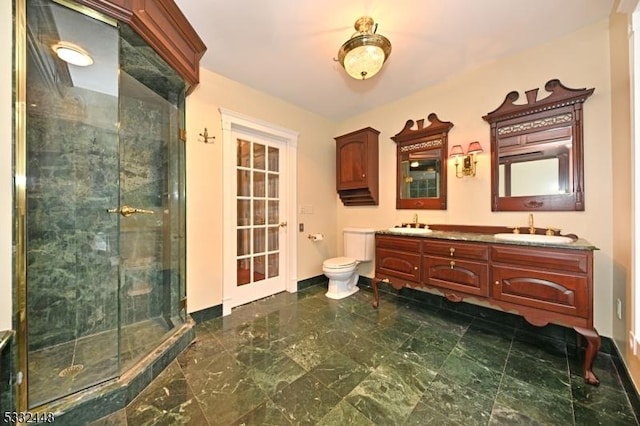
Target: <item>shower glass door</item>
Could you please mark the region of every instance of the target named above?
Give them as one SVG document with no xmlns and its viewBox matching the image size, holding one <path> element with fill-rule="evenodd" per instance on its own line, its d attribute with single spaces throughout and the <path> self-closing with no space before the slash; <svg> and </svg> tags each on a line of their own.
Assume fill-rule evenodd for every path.
<svg viewBox="0 0 640 426">
<path fill-rule="evenodd" d="M 185 259 L 184 176 L 184 141 L 179 139 L 180 129 L 184 129 L 184 114 L 185 84 L 178 74 L 165 63 L 130 27 L 123 25 L 121 31 L 119 102 L 120 116 L 120 202 L 117 208 L 120 225 L 120 301 L 121 323 L 121 369 L 126 370 L 154 349 L 177 327 L 184 323 L 186 314 L 182 301 L 185 295 L 184 266 Z"/>
<path fill-rule="evenodd" d="M 26 106 L 26 213 L 25 223 L 28 406 L 33 407 L 116 377 L 119 373 L 119 325 L 118 302 L 119 283 L 118 248 L 119 222 L 105 211 L 108 206 L 119 204 L 118 82 L 118 29 L 114 25 L 89 17 L 69 8 L 45 0 L 29 0 L 27 5 Z M 87 66 L 72 65 L 56 56 L 57 48 L 69 48 L 89 54 L 93 63 Z"/>
<path fill-rule="evenodd" d="M 88 16 L 68 2 L 61 3 L 44 0 L 31 0 L 27 2 L 26 49 L 25 221 L 24 252 L 26 267 L 26 371 L 28 407 L 35 407 L 116 378 L 153 351 L 185 322 L 185 285 L 184 142 L 179 138 L 184 127 L 185 83 L 131 28 L 94 15 Z M 57 46 L 73 48 L 92 57 L 87 66 L 74 65 L 56 56 Z"/>
</svg>

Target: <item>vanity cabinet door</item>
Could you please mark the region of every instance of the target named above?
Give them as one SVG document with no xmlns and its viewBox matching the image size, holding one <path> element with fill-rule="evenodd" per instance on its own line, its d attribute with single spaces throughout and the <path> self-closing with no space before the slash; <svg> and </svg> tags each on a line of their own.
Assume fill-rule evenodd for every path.
<svg viewBox="0 0 640 426">
<path fill-rule="evenodd" d="M 395 277 L 415 283 L 420 283 L 420 270 L 419 266 L 420 260 L 420 255 L 384 249 L 376 249 L 376 276 L 388 276 Z"/>
<path fill-rule="evenodd" d="M 588 318 L 590 314 L 590 306 L 588 292 L 588 280 L 586 276 L 566 274 L 532 269 L 498 266 L 492 266 L 492 295 L 493 299 L 566 315 Z"/>
<path fill-rule="evenodd" d="M 478 296 L 488 296 L 488 267 L 486 263 L 473 262 L 448 258 L 429 256 L 424 256 L 423 261 L 424 281 L 426 285 L 452 290 Z"/>
<path fill-rule="evenodd" d="M 399 278 L 407 281 L 414 285 L 420 284 L 420 239 L 408 237 L 400 237 L 376 235 L 376 276 L 382 278 Z M 396 284 L 404 284 L 400 282 Z"/>
</svg>

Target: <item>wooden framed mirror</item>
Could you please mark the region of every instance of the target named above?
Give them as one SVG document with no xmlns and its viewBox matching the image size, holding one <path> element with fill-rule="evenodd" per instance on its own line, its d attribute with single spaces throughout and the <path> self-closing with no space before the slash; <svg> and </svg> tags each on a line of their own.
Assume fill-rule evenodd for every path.
<svg viewBox="0 0 640 426">
<path fill-rule="evenodd" d="M 520 97 L 517 91 L 510 92 L 499 107 L 482 118 L 490 124 L 491 150 L 491 211 L 584 211 L 583 113 L 582 105 L 595 89 L 571 89 L 566 87 L 556 78 L 545 83 L 545 90 L 551 94 L 542 99 L 537 100 L 538 88 L 526 91 L 527 104 L 513 104 Z"/>
<path fill-rule="evenodd" d="M 402 130 L 391 138 L 397 145 L 397 170 L 396 209 L 435 209 L 446 210 L 447 191 L 447 142 L 449 130 L 453 127 L 453 123 L 440 121 L 435 113 L 431 113 L 427 118 L 431 124 L 424 128 L 424 118 L 416 122 L 408 120 Z M 412 129 L 413 125 L 417 123 L 417 129 Z"/>
</svg>

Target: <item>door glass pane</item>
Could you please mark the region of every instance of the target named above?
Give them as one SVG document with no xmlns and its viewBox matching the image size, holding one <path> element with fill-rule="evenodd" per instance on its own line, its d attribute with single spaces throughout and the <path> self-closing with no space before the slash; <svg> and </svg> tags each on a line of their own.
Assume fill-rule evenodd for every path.
<svg viewBox="0 0 640 426">
<path fill-rule="evenodd" d="M 253 187 L 254 191 L 253 196 L 256 197 L 265 197 L 265 173 L 263 172 L 254 172 L 253 174 L 254 180 Z"/>
<path fill-rule="evenodd" d="M 255 228 L 253 233 L 254 237 L 253 248 L 253 254 L 265 253 L 265 228 L 261 227 L 259 228 Z"/>
<path fill-rule="evenodd" d="M 250 190 L 251 192 L 250 179 L 250 172 L 246 170 L 237 170 L 237 196 L 251 196 Z"/>
<path fill-rule="evenodd" d="M 250 229 L 238 229 L 237 232 L 237 255 L 239 256 L 250 255 Z"/>
<path fill-rule="evenodd" d="M 274 172 L 278 172 L 279 170 L 279 149 L 274 147 L 269 147 L 268 150 L 269 155 L 268 158 L 268 163 L 269 165 L 268 170 Z"/>
<path fill-rule="evenodd" d="M 251 263 L 251 259 L 249 258 L 237 259 L 237 285 L 243 285 L 251 283 L 251 273 L 250 269 Z"/>
<path fill-rule="evenodd" d="M 268 223 L 271 224 L 278 224 L 279 220 L 279 201 L 275 200 L 269 200 L 268 203 L 269 208 L 268 211 Z"/>
<path fill-rule="evenodd" d="M 265 146 L 261 144 L 253 143 L 254 148 L 253 169 L 265 170 Z"/>
<path fill-rule="evenodd" d="M 265 279 L 265 257 L 266 256 L 263 255 L 259 256 L 255 256 L 254 259 L 254 273 L 253 280 L 254 282 L 261 281 Z"/>
<path fill-rule="evenodd" d="M 243 140 L 237 140 L 237 166 L 244 167 L 251 167 L 250 160 L 250 152 L 251 146 L 250 142 Z"/>
<path fill-rule="evenodd" d="M 271 198 L 278 198 L 279 196 L 279 175 L 271 173 L 269 173 L 268 176 L 268 197 Z"/>
<path fill-rule="evenodd" d="M 269 262 L 268 265 L 268 277 L 271 278 L 275 277 L 279 275 L 279 256 L 278 252 L 273 254 L 269 254 L 268 257 Z"/>
<path fill-rule="evenodd" d="M 279 234 L 280 230 L 279 226 L 274 226 L 276 227 L 269 227 L 268 230 L 268 251 L 275 251 L 279 249 Z"/>
<path fill-rule="evenodd" d="M 253 201 L 254 209 L 254 216 L 253 225 L 264 225 L 266 217 L 265 216 L 265 201 L 263 200 L 255 200 Z"/>
<path fill-rule="evenodd" d="M 251 215 L 250 210 L 250 205 L 251 205 L 249 200 L 245 200 L 237 200 L 237 226 L 246 226 L 250 225 L 250 219 Z"/>
</svg>

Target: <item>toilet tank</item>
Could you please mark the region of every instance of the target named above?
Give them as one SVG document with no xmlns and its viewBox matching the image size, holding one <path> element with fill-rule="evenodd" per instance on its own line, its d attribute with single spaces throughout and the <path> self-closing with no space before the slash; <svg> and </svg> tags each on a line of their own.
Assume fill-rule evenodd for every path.
<svg viewBox="0 0 640 426">
<path fill-rule="evenodd" d="M 345 228 L 343 232 L 344 256 L 352 258 L 362 262 L 367 261 L 373 261 L 375 249 L 374 246 L 374 237 L 375 233 L 374 229 L 366 228 Z"/>
</svg>

